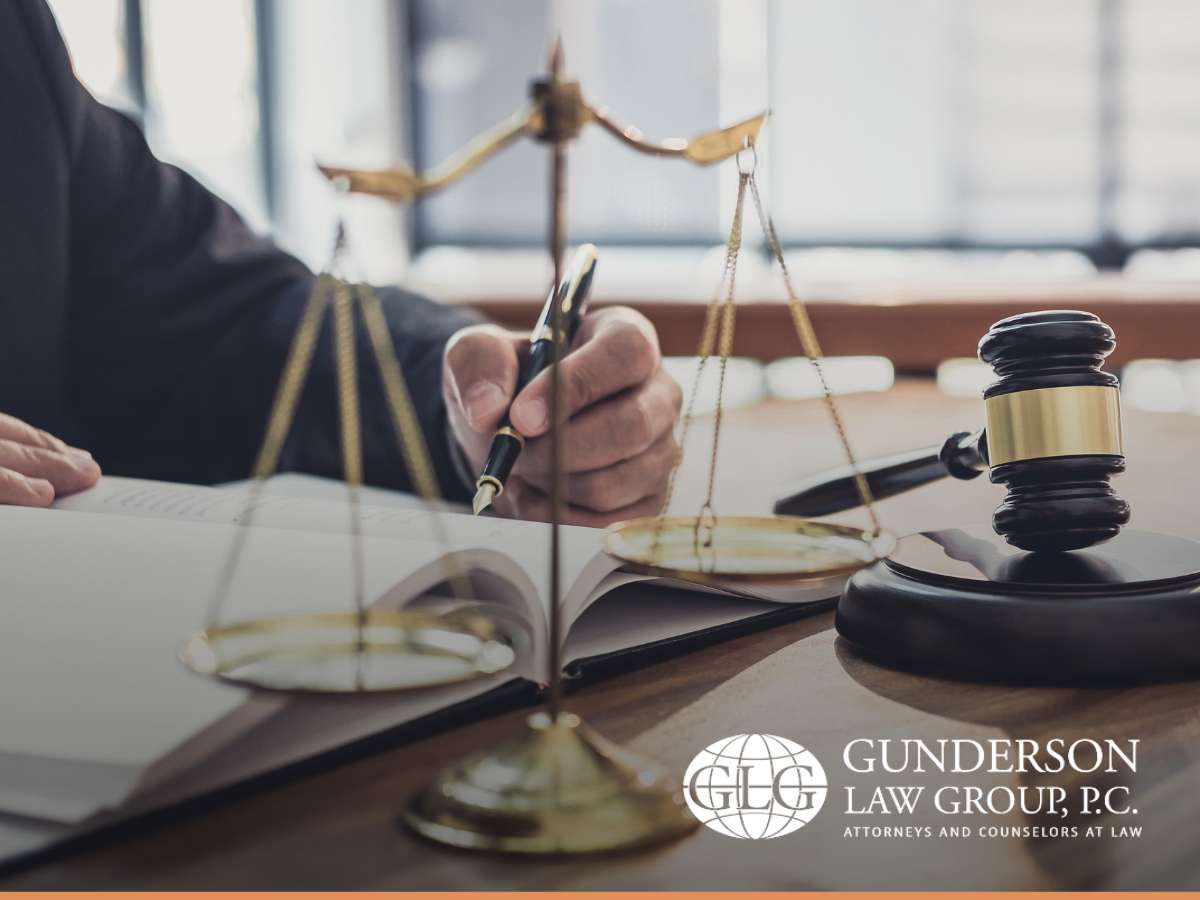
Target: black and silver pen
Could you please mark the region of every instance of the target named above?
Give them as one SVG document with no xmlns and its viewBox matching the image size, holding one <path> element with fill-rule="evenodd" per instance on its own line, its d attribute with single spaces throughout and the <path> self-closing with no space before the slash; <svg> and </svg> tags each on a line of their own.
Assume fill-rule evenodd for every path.
<svg viewBox="0 0 1200 900">
<path fill-rule="evenodd" d="M 516 392 L 520 392 L 540 373 L 551 366 L 554 354 L 552 319 L 556 294 L 561 304 L 563 353 L 569 348 L 584 313 L 597 258 L 597 250 L 593 244 L 584 244 L 577 250 L 557 291 L 551 291 L 531 335 L 529 355 L 519 374 Z M 496 430 L 483 470 L 476 483 L 477 490 L 473 502 L 473 513 L 478 516 L 503 492 L 505 483 L 524 445 L 525 438 L 513 427 L 507 413 Z"/>
</svg>

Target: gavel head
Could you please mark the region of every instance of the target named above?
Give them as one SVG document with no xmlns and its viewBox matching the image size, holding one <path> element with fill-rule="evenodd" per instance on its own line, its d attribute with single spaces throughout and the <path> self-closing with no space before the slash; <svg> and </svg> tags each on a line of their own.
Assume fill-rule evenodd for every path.
<svg viewBox="0 0 1200 900">
<path fill-rule="evenodd" d="M 979 344 L 979 358 L 993 367 L 999 379 L 984 390 L 986 413 L 986 448 L 991 482 L 1005 484 L 1009 493 L 994 513 L 993 526 L 1010 544 L 1026 550 L 1063 551 L 1087 547 L 1114 537 L 1130 517 L 1130 506 L 1112 490 L 1109 479 L 1124 470 L 1117 376 L 1101 370 L 1105 358 L 1115 347 L 1114 331 L 1093 314 L 1077 311 L 1045 311 L 1017 315 L 995 323 Z"/>
</svg>

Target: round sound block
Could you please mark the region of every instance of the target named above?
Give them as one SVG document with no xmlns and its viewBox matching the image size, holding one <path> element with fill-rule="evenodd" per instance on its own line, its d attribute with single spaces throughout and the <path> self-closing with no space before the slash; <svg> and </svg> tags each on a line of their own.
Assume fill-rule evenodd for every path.
<svg viewBox="0 0 1200 900">
<path fill-rule="evenodd" d="M 902 538 L 893 556 L 857 572 L 849 580 L 837 609 L 836 626 L 841 636 L 864 653 L 906 667 L 957 677 L 1039 683 L 1087 683 L 1159 680 L 1200 675 L 1200 543 L 1178 537 L 1127 529 L 1107 543 L 1082 550 L 1056 553 L 1030 553 L 1013 548 L 986 526 L 925 532 Z"/>
</svg>

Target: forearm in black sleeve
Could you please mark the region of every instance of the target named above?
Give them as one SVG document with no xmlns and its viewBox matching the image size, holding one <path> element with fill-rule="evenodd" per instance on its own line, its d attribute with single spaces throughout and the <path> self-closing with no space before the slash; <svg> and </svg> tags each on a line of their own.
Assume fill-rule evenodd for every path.
<svg viewBox="0 0 1200 900">
<path fill-rule="evenodd" d="M 109 473 L 208 483 L 247 477 L 258 447 L 287 350 L 314 279 L 303 264 L 251 232 L 232 209 L 183 172 L 154 158 L 136 124 L 94 100 L 77 82 L 47 7 L 31 3 L 31 30 L 45 62 L 45 75 L 60 106 L 71 157 L 70 234 L 71 296 L 68 381 L 73 440 L 91 449 Z M 451 463 L 440 390 L 440 357 L 447 337 L 475 317 L 398 290 L 381 291 L 396 348 L 445 492 L 462 497 L 466 490 Z M 331 347 L 326 339 L 319 349 L 283 461 L 285 468 L 330 475 L 341 472 Z M 373 482 L 401 488 L 411 486 L 398 452 L 374 363 L 364 339 L 359 345 L 366 472 Z"/>
</svg>

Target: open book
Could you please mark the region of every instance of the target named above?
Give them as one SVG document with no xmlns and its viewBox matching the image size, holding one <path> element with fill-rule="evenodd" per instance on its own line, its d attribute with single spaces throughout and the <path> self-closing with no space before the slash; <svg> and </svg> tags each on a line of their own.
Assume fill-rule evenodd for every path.
<svg viewBox="0 0 1200 900">
<path fill-rule="evenodd" d="M 245 490 L 186 486 L 107 477 L 89 492 L 59 500 L 50 511 L 0 507 L 0 540 L 4 549 L 4 626 L 0 634 L 0 859 L 93 826 L 221 788 L 455 708 L 481 716 L 498 708 L 491 698 L 521 694 L 528 700 L 545 677 L 548 654 L 548 526 L 427 510 L 383 491 L 360 509 L 367 597 L 376 604 L 444 610 L 447 543 L 467 565 L 486 614 L 525 634 L 513 668 L 495 677 L 392 695 L 348 699 L 252 694 L 190 674 L 174 658 L 179 643 L 198 628 L 245 508 Z M 562 532 L 563 621 L 566 625 L 562 658 L 572 674 L 636 665 L 640 653 L 700 637 L 707 640 L 792 614 L 838 595 L 840 580 L 757 593 L 700 589 L 621 571 L 620 561 L 602 552 L 603 531 L 565 526 Z M 274 614 L 349 610 L 352 603 L 350 524 L 346 502 L 293 496 L 306 481 L 289 475 L 272 483 L 258 502 L 223 622 Z"/>
</svg>

